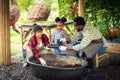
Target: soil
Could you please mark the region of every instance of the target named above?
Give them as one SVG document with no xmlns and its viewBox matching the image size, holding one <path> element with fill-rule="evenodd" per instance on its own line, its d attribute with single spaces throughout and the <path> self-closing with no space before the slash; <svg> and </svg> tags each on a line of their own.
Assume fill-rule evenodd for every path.
<svg viewBox="0 0 120 80">
<path fill-rule="evenodd" d="M 101 66 L 97 69 L 94 69 L 90 68 L 90 70 L 89 74 L 85 75 L 83 80 L 120 80 L 120 55 L 111 55 L 111 58 L 108 60 L 104 60 L 103 62 L 105 63 L 99 65 Z M 12 64 L 7 66 L 0 66 L 0 80 L 42 80 L 40 79 L 39 79 L 33 76 L 31 72 L 29 67 L 24 68 L 22 67 L 24 62 L 25 62 L 25 58 L 24 60 L 20 54 L 18 55 L 16 55 L 12 57 Z"/>
<path fill-rule="evenodd" d="M 87 63 L 87 61 L 80 58 L 74 56 L 64 55 L 48 54 L 41 54 L 41 56 L 46 62 L 48 66 L 51 66 L 59 68 L 70 68 L 81 67 L 82 65 L 86 65 Z M 31 57 L 30 60 L 32 62 L 38 64 L 40 64 L 40 61 L 39 60 L 34 58 L 35 57 Z"/>
<path fill-rule="evenodd" d="M 101 76 L 105 78 L 102 80 L 120 80 L 120 55 L 115 54 L 111 54 L 109 59 L 104 61 L 103 65 L 102 63 L 100 67 L 100 68 L 94 70 L 94 74 L 97 74 L 97 76 Z"/>
<path fill-rule="evenodd" d="M 40 79 L 39 79 L 33 76 L 28 66 L 28 68 L 23 68 L 23 65 L 25 61 L 26 60 L 22 58 L 21 54 L 16 54 L 18 55 L 12 56 L 12 60 L 11 58 L 12 62 L 12 64 L 7 66 L 0 66 L 0 80 L 42 80 Z"/>
</svg>

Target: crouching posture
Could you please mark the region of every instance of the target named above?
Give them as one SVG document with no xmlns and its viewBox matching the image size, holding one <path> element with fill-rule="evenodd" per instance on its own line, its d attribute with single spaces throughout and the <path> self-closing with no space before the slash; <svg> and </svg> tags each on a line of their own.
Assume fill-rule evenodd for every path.
<svg viewBox="0 0 120 80">
<path fill-rule="evenodd" d="M 29 49 L 31 49 L 27 51 L 27 58 L 31 57 L 32 55 L 33 57 L 34 58 L 39 60 L 41 64 L 46 65 L 46 61 L 42 58 L 40 56 L 41 52 L 43 54 L 44 53 L 48 53 L 49 49 L 50 48 L 47 48 L 48 43 L 49 45 L 49 40 L 46 34 L 43 34 L 43 30 L 42 27 L 36 24 L 32 25 L 34 26 L 34 30 L 33 28 L 34 34 L 30 39 L 28 43 Z"/>
</svg>

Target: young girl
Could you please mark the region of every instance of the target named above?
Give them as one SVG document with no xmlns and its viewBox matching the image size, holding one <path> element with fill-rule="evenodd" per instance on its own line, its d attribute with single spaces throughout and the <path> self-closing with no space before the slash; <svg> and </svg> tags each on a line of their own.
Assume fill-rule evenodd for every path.
<svg viewBox="0 0 120 80">
<path fill-rule="evenodd" d="M 67 36 L 67 34 L 65 30 L 63 29 L 64 25 L 64 23 L 68 20 L 64 17 L 61 18 L 57 17 L 55 19 L 56 24 L 57 22 L 57 27 L 53 33 L 52 38 L 50 43 L 58 44 L 57 43 L 59 39 L 60 41 L 60 38 L 66 38 Z M 66 54 L 58 48 L 55 48 L 54 50 L 55 54 Z"/>
<path fill-rule="evenodd" d="M 47 46 L 49 44 L 49 40 L 46 34 L 43 34 L 43 30 L 42 27 L 36 24 L 32 25 L 34 26 L 33 33 L 34 31 L 34 34 L 30 39 L 28 43 L 29 50 L 30 48 L 28 55 L 27 53 L 27 58 L 28 58 L 32 56 L 35 58 L 33 59 L 38 59 L 39 60 L 41 64 L 45 65 L 46 63 L 46 61 L 42 58 L 41 58 L 40 54 L 44 52 L 40 52 L 43 51 L 41 50 L 48 49 Z M 26 63 L 22 66 L 25 67 L 29 64 Z"/>
</svg>

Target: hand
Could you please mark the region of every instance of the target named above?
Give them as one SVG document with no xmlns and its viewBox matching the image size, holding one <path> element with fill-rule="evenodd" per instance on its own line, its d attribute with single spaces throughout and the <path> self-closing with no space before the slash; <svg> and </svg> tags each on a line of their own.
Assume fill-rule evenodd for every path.
<svg viewBox="0 0 120 80">
<path fill-rule="evenodd" d="M 48 66 L 47 65 L 46 61 L 42 58 L 39 58 L 40 63 L 44 66 Z"/>
<path fill-rule="evenodd" d="M 49 51 L 50 51 L 50 47 L 49 49 L 46 45 L 45 49 Z"/>
<path fill-rule="evenodd" d="M 70 44 L 71 40 L 70 38 L 66 38 L 66 43 L 69 44 Z"/>
<path fill-rule="evenodd" d="M 66 42 L 66 38 L 62 38 L 59 40 L 63 42 L 63 43 Z"/>
<path fill-rule="evenodd" d="M 40 43 L 39 47 L 42 47 L 44 45 Z"/>
<path fill-rule="evenodd" d="M 61 46 L 58 48 L 62 51 L 66 51 L 66 48 L 68 47 L 62 46 Z"/>
</svg>

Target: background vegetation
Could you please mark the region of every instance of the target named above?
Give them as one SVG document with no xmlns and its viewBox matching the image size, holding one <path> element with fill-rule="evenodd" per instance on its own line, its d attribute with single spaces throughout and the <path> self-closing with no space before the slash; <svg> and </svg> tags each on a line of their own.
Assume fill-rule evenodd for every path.
<svg viewBox="0 0 120 80">
<path fill-rule="evenodd" d="M 85 17 L 87 21 L 95 25 L 103 34 L 106 38 L 110 37 L 108 35 L 108 29 L 111 28 L 120 28 L 120 9 L 119 4 L 120 6 L 120 1 L 118 0 L 112 1 L 114 0 L 85 0 Z"/>
</svg>

